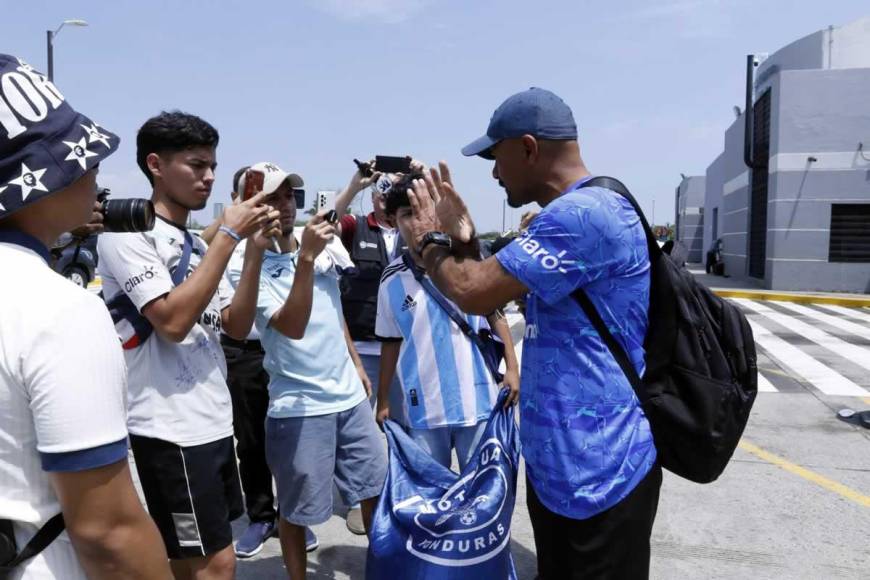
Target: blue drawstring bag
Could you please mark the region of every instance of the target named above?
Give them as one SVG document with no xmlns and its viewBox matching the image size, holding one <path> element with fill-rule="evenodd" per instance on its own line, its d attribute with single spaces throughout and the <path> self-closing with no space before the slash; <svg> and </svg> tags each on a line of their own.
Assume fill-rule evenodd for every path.
<svg viewBox="0 0 870 580">
<path fill-rule="evenodd" d="M 484 433 L 472 459 L 461 474 L 457 474 L 434 460 L 411 439 L 398 424 L 388 420 L 384 424 L 389 450 L 389 471 L 373 519 L 366 569 L 366 580 L 516 580 L 516 574 L 510 548 L 510 524 L 515 502 L 517 475 L 520 447 L 513 406 L 503 410 L 507 390 L 503 390 L 489 419 Z"/>
</svg>

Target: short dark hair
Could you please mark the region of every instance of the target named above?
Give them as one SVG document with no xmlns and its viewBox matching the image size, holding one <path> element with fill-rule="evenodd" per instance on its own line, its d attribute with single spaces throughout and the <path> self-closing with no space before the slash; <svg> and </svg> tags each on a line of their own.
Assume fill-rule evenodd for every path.
<svg viewBox="0 0 870 580">
<path fill-rule="evenodd" d="M 242 194 L 238 191 L 239 187 L 239 183 L 241 178 L 250 167 L 251 166 L 243 166 L 235 172 L 232 181 L 232 191 L 237 194 Z"/>
<path fill-rule="evenodd" d="M 388 217 L 396 214 L 399 208 L 411 206 L 407 194 L 407 190 L 413 188 L 413 181 L 416 179 L 423 179 L 423 175 L 420 173 L 403 174 L 391 187 L 384 195 L 385 213 Z"/>
<path fill-rule="evenodd" d="M 211 125 L 199 117 L 176 110 L 169 112 L 163 111 L 158 115 L 147 120 L 138 131 L 137 138 L 137 163 L 149 181 L 153 185 L 153 178 L 147 166 L 146 159 L 149 154 L 173 153 L 201 146 L 216 147 L 219 141 L 218 131 Z"/>
</svg>

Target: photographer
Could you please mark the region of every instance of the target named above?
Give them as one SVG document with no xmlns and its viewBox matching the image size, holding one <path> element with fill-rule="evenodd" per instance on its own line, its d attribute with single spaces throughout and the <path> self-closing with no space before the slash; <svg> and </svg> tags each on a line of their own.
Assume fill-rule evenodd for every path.
<svg viewBox="0 0 870 580">
<path fill-rule="evenodd" d="M 127 459 L 126 382 L 123 356 L 106 310 L 98 298 L 68 282 L 48 268 L 49 247 L 61 234 L 87 222 L 95 204 L 97 165 L 117 150 L 119 139 L 72 109 L 52 83 L 15 56 L 0 55 L 0 119 L 0 259 L 5 271 L 0 283 L 0 578 L 14 556 L 28 548 L 37 553 L 14 567 L 9 578 L 116 579 L 165 579 L 170 572 L 158 531 L 142 506 L 134 488 Z M 8 103 L 25 103 L 18 89 L 25 92 L 43 114 L 35 121 L 33 111 L 9 108 Z"/>
<path fill-rule="evenodd" d="M 221 227 L 210 246 L 184 228 L 190 212 L 205 207 L 213 184 L 218 133 L 210 124 L 195 116 L 179 112 L 163 113 L 146 121 L 137 134 L 137 162 L 153 187 L 152 199 L 158 219 L 152 231 L 141 233 L 104 233 L 99 241 L 104 292 L 124 347 L 129 375 L 129 420 L 130 441 L 149 511 L 160 529 L 176 578 L 233 578 L 235 567 L 230 522 L 244 512 L 233 440 L 232 407 L 226 380 L 226 365 L 220 342 L 220 332 L 242 341 L 251 329 L 256 305 L 259 273 L 264 248 L 271 243 L 270 236 L 278 232 L 277 213 L 262 203 L 263 193 L 225 210 Z M 236 244 L 248 237 L 242 275 L 234 292 L 223 275 Z"/>
</svg>

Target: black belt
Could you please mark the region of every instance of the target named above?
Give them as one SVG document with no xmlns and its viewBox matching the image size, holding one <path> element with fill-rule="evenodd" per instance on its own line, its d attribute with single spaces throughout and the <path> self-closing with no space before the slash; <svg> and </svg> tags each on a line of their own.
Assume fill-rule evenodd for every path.
<svg viewBox="0 0 870 580">
<path fill-rule="evenodd" d="M 257 339 L 245 340 L 237 340 L 225 334 L 221 334 L 221 345 L 248 351 L 263 351 L 261 341 Z"/>
</svg>

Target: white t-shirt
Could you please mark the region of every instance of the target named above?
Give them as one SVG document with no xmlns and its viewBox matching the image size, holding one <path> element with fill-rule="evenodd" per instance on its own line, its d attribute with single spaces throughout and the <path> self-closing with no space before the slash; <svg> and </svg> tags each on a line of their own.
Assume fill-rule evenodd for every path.
<svg viewBox="0 0 870 580">
<path fill-rule="evenodd" d="M 95 296 L 71 283 L 51 270 L 39 254 L 21 246 L 0 242 L 0 262 L 5 273 L 0 281 L 0 518 L 14 520 L 17 543 L 21 549 L 48 519 L 60 512 L 60 506 L 43 466 L 44 455 L 84 451 L 126 439 L 126 375 L 120 346 L 105 305 Z M 13 579 L 59 578 L 72 579 L 86 578 L 65 532 L 42 552 L 12 575 Z"/>
<path fill-rule="evenodd" d="M 180 446 L 193 446 L 215 441 L 232 435 L 232 405 L 226 381 L 226 363 L 220 343 L 221 311 L 230 305 L 234 290 L 223 276 L 217 291 L 189 333 L 181 343 L 174 343 L 160 336 L 156 331 L 141 345 L 124 351 L 129 372 L 128 377 L 129 388 L 128 429 L 133 434 L 168 441 Z M 184 229 L 159 217 L 152 231 L 141 233 L 105 233 L 99 236 L 98 249 L 104 296 L 109 300 L 119 292 L 125 292 L 139 311 L 153 300 L 168 293 L 174 288 L 171 275 L 181 258 L 184 241 Z M 193 236 L 193 246 L 187 276 L 196 269 L 207 249 L 206 243 L 197 236 Z M 124 327 L 122 322 L 115 326 L 120 335 Z"/>
</svg>

